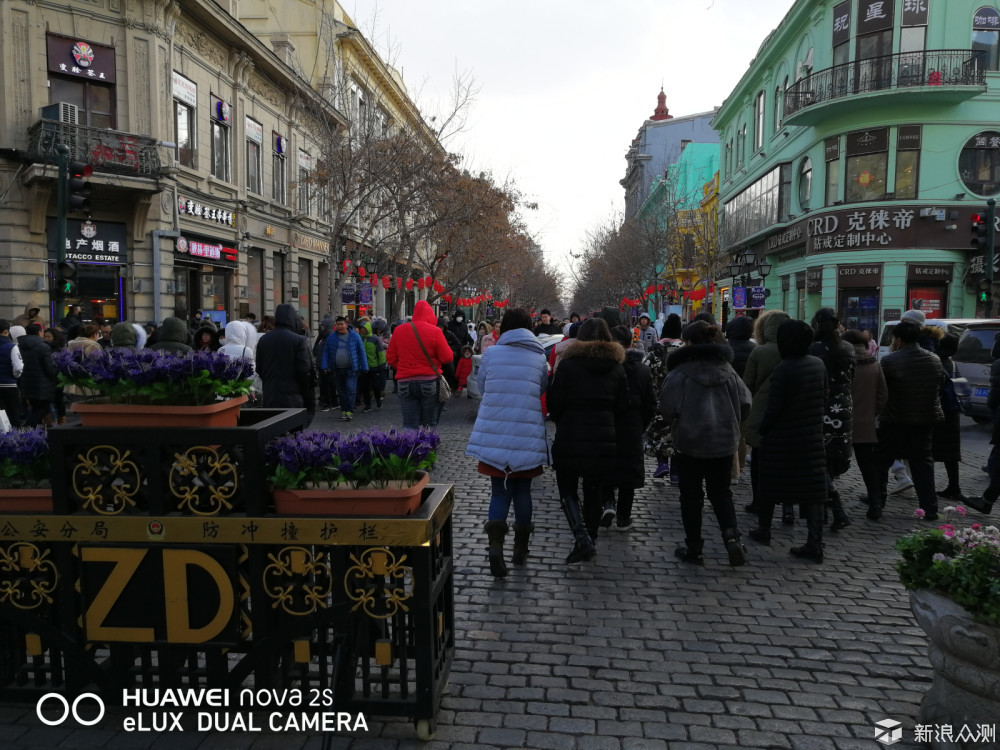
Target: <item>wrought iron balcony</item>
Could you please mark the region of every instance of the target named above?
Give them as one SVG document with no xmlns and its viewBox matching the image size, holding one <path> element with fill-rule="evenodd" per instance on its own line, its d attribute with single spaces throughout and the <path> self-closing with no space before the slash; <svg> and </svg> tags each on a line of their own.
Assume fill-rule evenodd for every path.
<svg viewBox="0 0 1000 750">
<path fill-rule="evenodd" d="M 934 87 L 964 87 L 985 89 L 984 51 L 960 50 L 924 50 L 882 56 L 851 62 L 816 72 L 788 87 L 785 96 L 784 112 L 786 117 L 816 105 L 856 95 L 889 90 Z"/>
<path fill-rule="evenodd" d="M 40 120 L 29 128 L 28 157 L 34 161 L 52 164 L 57 164 L 56 145 L 61 142 L 69 148 L 70 160 L 87 163 L 97 172 L 102 172 L 150 178 L 160 175 L 161 164 L 155 139 L 124 132 L 90 127 L 49 120 Z"/>
</svg>

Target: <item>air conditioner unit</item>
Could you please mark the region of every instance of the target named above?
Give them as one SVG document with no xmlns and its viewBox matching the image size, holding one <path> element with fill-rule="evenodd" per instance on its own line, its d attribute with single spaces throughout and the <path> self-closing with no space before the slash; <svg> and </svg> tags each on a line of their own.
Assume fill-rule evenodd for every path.
<svg viewBox="0 0 1000 750">
<path fill-rule="evenodd" d="M 55 120 L 63 123 L 75 125 L 79 124 L 79 110 L 77 106 L 66 102 L 57 102 L 41 108 L 40 110 L 42 119 Z"/>
</svg>

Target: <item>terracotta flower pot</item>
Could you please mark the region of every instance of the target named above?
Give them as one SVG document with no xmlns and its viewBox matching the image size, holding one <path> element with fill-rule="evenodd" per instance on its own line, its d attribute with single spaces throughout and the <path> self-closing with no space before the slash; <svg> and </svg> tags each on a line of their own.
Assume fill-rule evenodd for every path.
<svg viewBox="0 0 1000 750">
<path fill-rule="evenodd" d="M 53 509 L 53 500 L 51 488 L 45 489 L 0 489 L 0 512 L 35 513 L 51 513 Z"/>
<path fill-rule="evenodd" d="M 135 404 L 115 404 L 96 402 L 80 402 L 73 404 L 72 410 L 80 415 L 83 427 L 175 427 L 190 428 L 213 427 L 235 427 L 238 421 L 240 408 L 247 400 L 246 395 L 200 406 L 178 406 Z"/>
<path fill-rule="evenodd" d="M 970 614 L 950 598 L 929 590 L 910 591 L 910 603 L 917 622 L 930 638 L 929 656 L 934 675 L 933 683 L 922 702 L 919 717 L 920 724 L 944 724 L 956 727 L 1000 724 L 1000 627 L 975 622 Z M 984 747 L 988 745 L 943 743 L 932 741 L 929 745 L 937 750 L 965 747 Z"/>
<path fill-rule="evenodd" d="M 413 484 L 402 487 L 359 489 L 286 489 L 273 491 L 276 513 L 288 515 L 312 515 L 335 516 L 347 515 L 368 516 L 409 515 L 421 505 L 423 488 L 429 483 L 429 473 L 418 472 L 419 477 Z"/>
</svg>

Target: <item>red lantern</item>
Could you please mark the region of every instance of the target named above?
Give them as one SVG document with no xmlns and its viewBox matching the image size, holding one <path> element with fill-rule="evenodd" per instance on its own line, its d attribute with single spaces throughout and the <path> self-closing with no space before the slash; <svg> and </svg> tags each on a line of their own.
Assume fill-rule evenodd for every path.
<svg viewBox="0 0 1000 750">
<path fill-rule="evenodd" d="M 366 269 L 363 267 L 359 267 L 358 271 L 360 278 L 365 278 L 366 274 Z"/>
<path fill-rule="evenodd" d="M 435 281 L 433 283 L 433 287 L 434 291 L 440 294 L 444 291 L 444 288 L 439 282 Z"/>
<path fill-rule="evenodd" d="M 420 277 L 422 278 L 418 279 L 417 284 L 418 289 L 423 290 L 425 286 L 425 282 L 424 278 Z"/>
<path fill-rule="evenodd" d="M 398 276 L 396 280 L 397 290 L 402 290 L 403 282 L 402 278 Z"/>
<path fill-rule="evenodd" d="M 379 278 L 378 274 L 374 273 L 372 273 L 370 277 L 371 278 L 371 282 L 373 286 L 377 286 L 379 282 Z"/>
<path fill-rule="evenodd" d="M 388 290 L 391 284 L 391 280 L 389 276 L 383 276 L 382 279 L 382 284 L 384 289 Z"/>
<path fill-rule="evenodd" d="M 413 288 L 414 283 L 412 279 L 408 279 L 405 284 L 405 287 L 407 291 L 411 291 Z"/>
</svg>

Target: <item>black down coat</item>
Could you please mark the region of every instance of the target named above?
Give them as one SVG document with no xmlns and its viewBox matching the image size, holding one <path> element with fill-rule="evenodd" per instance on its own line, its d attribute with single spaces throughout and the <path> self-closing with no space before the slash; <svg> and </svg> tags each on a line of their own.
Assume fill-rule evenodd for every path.
<svg viewBox="0 0 1000 750">
<path fill-rule="evenodd" d="M 822 503 L 826 501 L 826 454 L 824 440 L 824 418 L 826 411 L 827 373 L 823 361 L 816 357 L 808 355 L 800 358 L 785 359 L 773 370 L 766 410 L 760 424 L 762 463 L 760 474 L 760 496 L 780 507 L 783 503 L 800 504 Z"/>
<path fill-rule="evenodd" d="M 58 372 L 53 359 L 52 349 L 42 337 L 34 335 L 24 335 L 18 338 L 18 345 L 23 361 L 23 368 L 20 380 L 20 388 L 26 398 L 41 401 L 53 399 L 55 395 L 57 376 Z"/>
<path fill-rule="evenodd" d="M 653 388 L 650 368 L 642 362 L 644 353 L 634 349 L 625 352 L 624 368 L 629 388 L 629 397 L 628 408 L 617 415 L 616 427 L 617 449 L 617 462 L 612 485 L 621 488 L 638 488 L 644 486 L 645 466 L 643 446 L 644 434 L 656 411 L 656 395 Z"/>
<path fill-rule="evenodd" d="M 313 376 L 313 360 L 309 343 L 305 337 L 295 332 L 296 312 L 290 304 L 279 304 L 275 312 L 275 329 L 261 336 L 256 349 L 256 367 L 263 384 L 263 407 L 268 408 L 304 408 L 310 413 L 315 413 L 315 392 Z"/>
<path fill-rule="evenodd" d="M 557 426 L 552 449 L 553 465 L 557 471 L 606 480 L 614 470 L 617 457 L 616 416 L 628 409 L 629 395 L 627 379 L 622 365 L 625 357 L 623 348 L 618 343 L 599 341 L 574 341 L 563 352 L 547 393 L 547 406 Z"/>
</svg>

